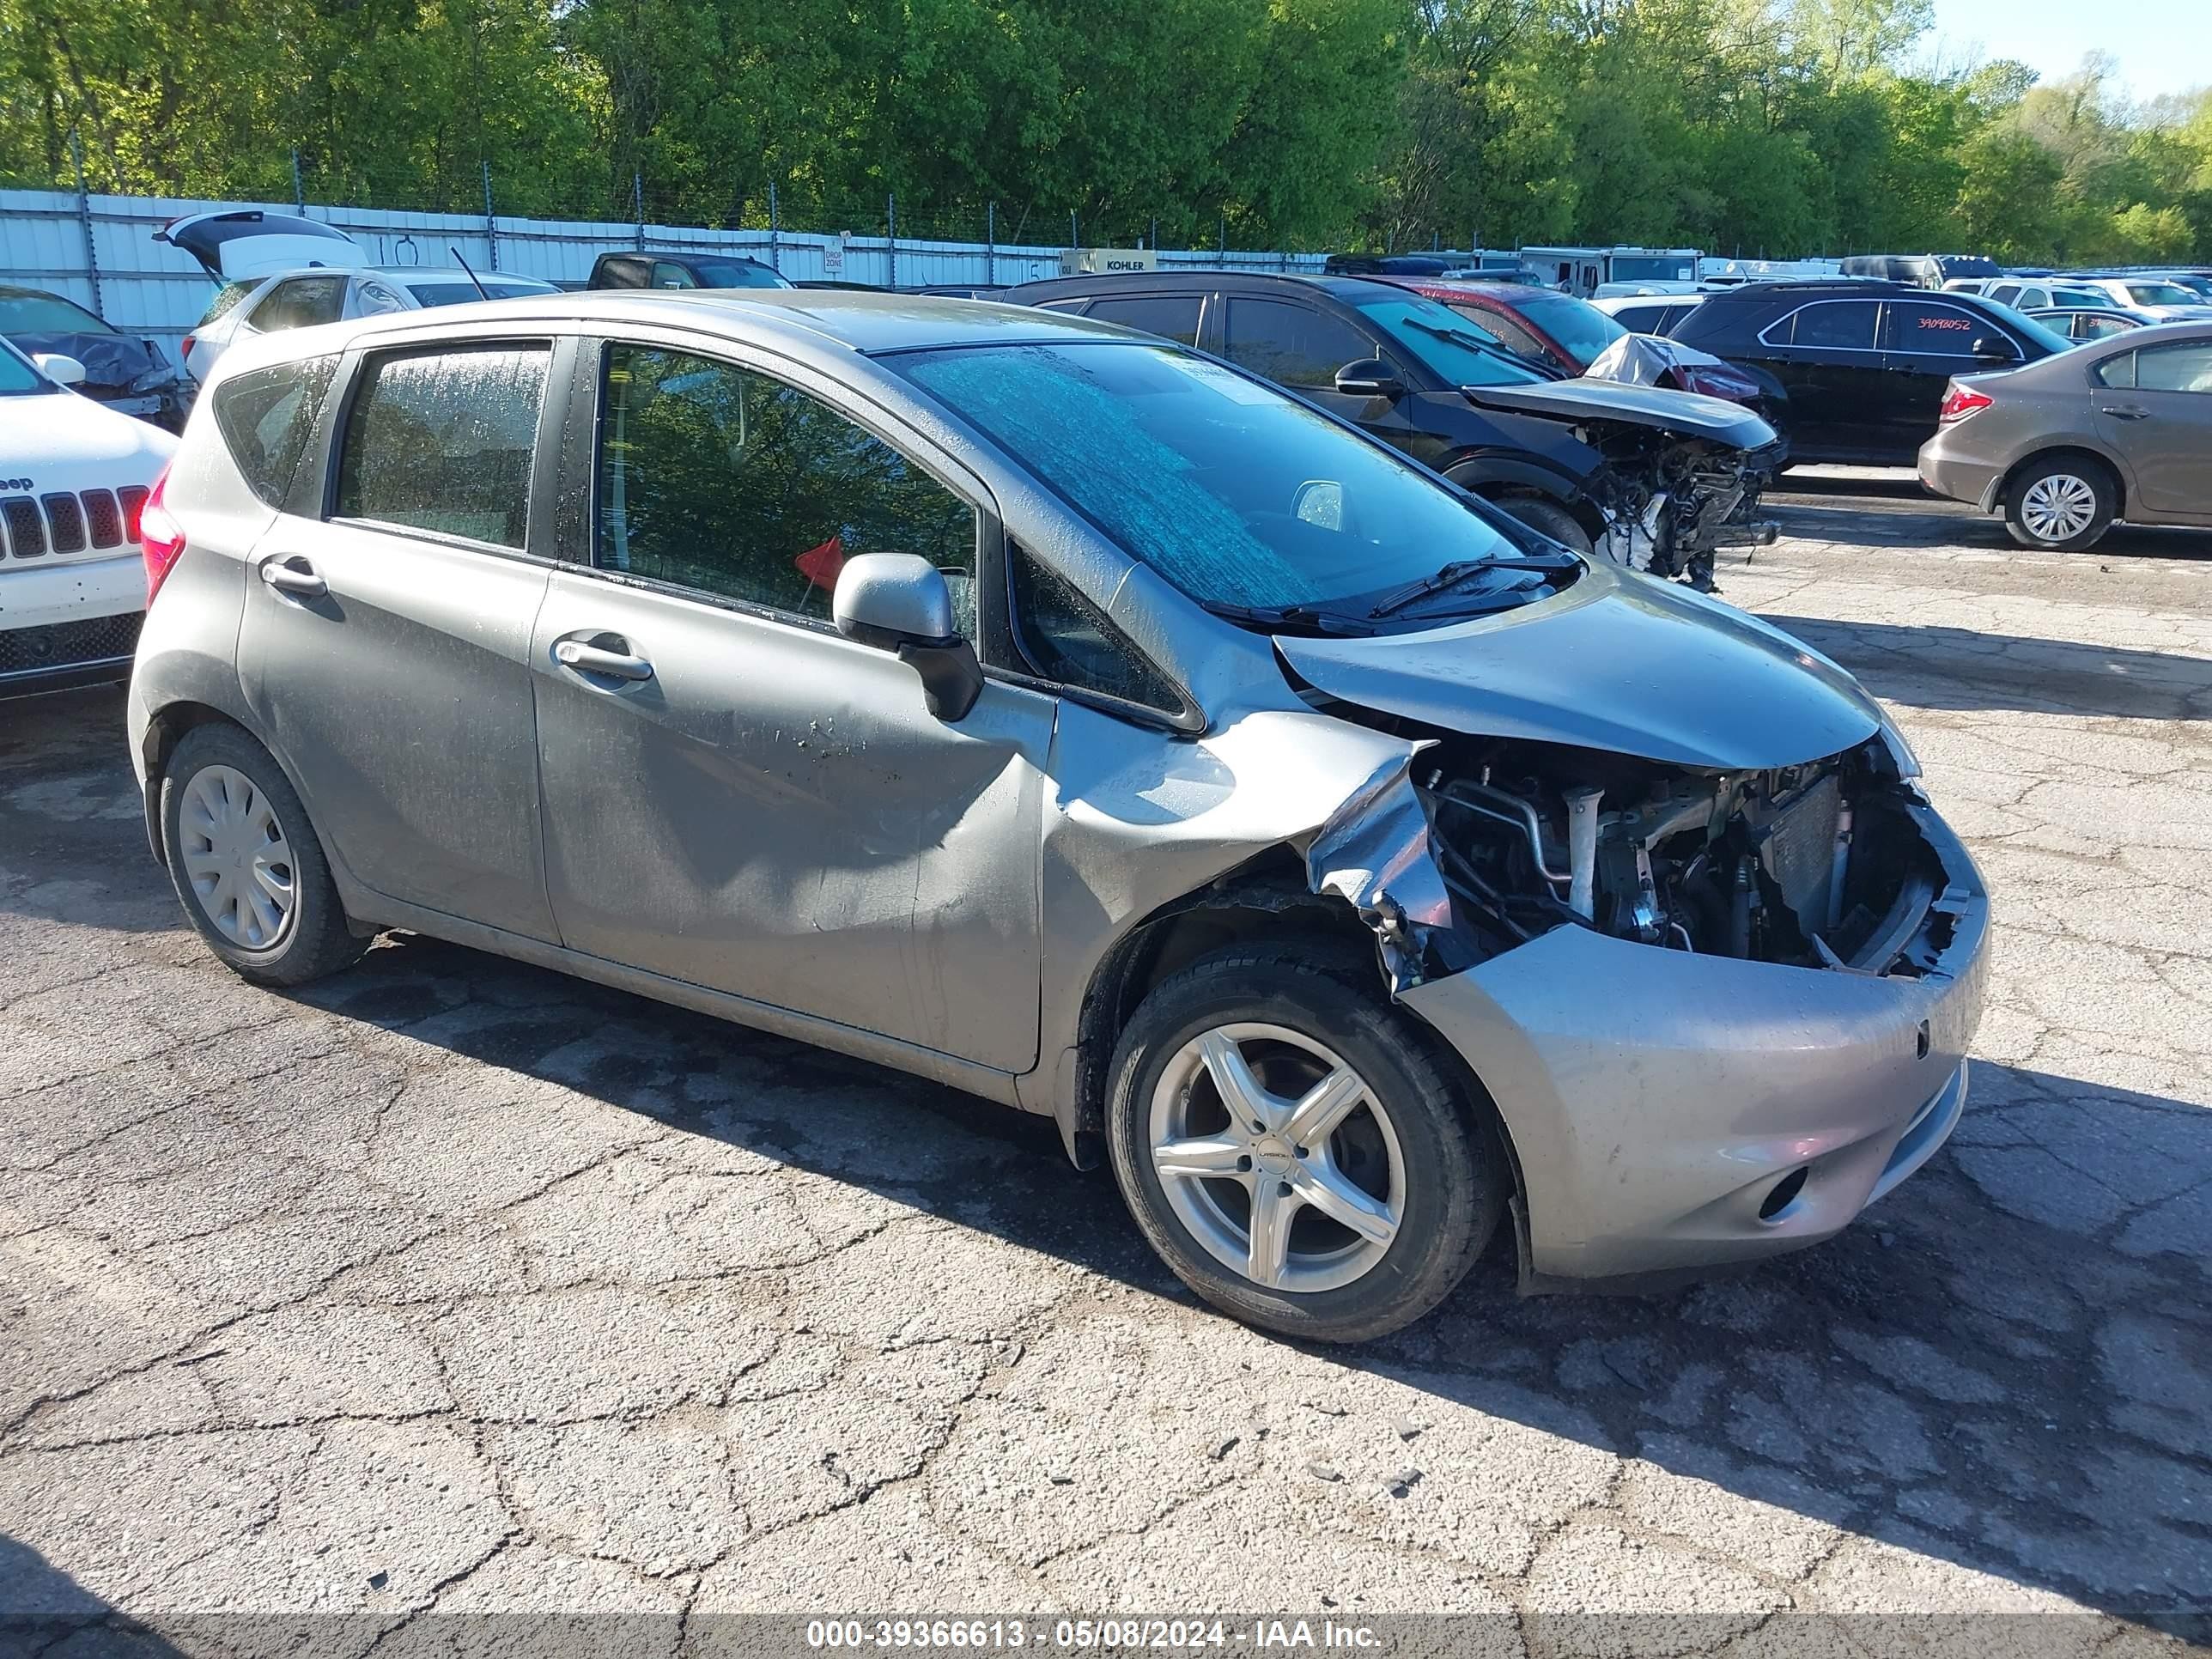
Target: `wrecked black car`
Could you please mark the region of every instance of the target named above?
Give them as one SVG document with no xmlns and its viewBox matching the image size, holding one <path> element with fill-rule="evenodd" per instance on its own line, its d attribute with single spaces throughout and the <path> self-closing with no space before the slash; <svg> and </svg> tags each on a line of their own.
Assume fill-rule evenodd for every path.
<svg viewBox="0 0 2212 1659">
<path fill-rule="evenodd" d="M 76 392 L 175 433 L 180 433 L 191 401 L 191 388 L 153 341 L 125 334 L 76 303 L 42 289 L 0 283 L 0 333 L 27 356 L 54 355 L 72 359 L 83 366 L 85 377 L 73 386 Z"/>
<path fill-rule="evenodd" d="M 1772 528 L 1752 516 L 1759 493 L 1786 457 L 1788 448 L 1758 413 L 1724 400 L 1658 387 L 1568 378 L 1514 352 L 1446 306 L 1395 283 L 1344 276 L 1297 277 L 1199 270 L 1067 277 L 1025 284 L 1000 297 L 1133 327 L 1208 351 L 1291 389 L 1411 455 L 1561 545 L 1710 591 L 1717 549 L 1771 542 Z"/>
</svg>

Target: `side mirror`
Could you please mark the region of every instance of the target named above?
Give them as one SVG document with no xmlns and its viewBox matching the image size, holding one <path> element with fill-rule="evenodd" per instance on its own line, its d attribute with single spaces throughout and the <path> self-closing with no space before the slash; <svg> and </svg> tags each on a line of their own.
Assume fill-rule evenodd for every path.
<svg viewBox="0 0 2212 1659">
<path fill-rule="evenodd" d="M 2008 362 L 2016 360 L 2018 353 L 2010 342 L 2002 337 L 1977 336 L 1969 347 L 1969 355 L 1977 361 L 1994 362 Z"/>
<path fill-rule="evenodd" d="M 33 355 L 33 362 L 50 380 L 64 386 L 75 386 L 82 383 L 87 379 L 87 371 L 83 363 L 75 357 L 58 353 L 41 353 Z"/>
<path fill-rule="evenodd" d="M 983 675 L 971 644 L 957 632 L 951 592 L 944 575 L 924 559 L 911 554 L 875 553 L 848 556 L 837 576 L 832 600 L 832 620 L 840 633 L 855 642 L 892 652 L 920 675 L 930 714 L 944 721 L 957 722 L 970 710 L 983 688 Z"/>
<path fill-rule="evenodd" d="M 1334 377 L 1334 389 L 1342 395 L 1394 398 L 1401 394 L 1405 387 L 1395 372 L 1385 361 L 1370 359 L 1355 361 L 1339 369 Z"/>
</svg>

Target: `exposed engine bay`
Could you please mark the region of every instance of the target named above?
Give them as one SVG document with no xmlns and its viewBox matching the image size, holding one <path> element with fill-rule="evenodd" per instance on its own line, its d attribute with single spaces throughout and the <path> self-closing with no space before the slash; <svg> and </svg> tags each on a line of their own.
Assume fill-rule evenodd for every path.
<svg viewBox="0 0 2212 1659">
<path fill-rule="evenodd" d="M 1603 511 L 1612 527 L 1595 543 L 1598 553 L 1631 568 L 1662 578 L 1679 579 L 1702 592 L 1715 592 L 1714 554 L 1723 545 L 1766 545 L 1774 542 L 1776 527 L 1756 518 L 1759 498 L 1787 451 L 1781 441 L 1751 451 L 1723 441 L 1642 427 L 1592 426 L 1577 434 L 1604 457 L 1604 465 L 1584 482 L 1585 491 Z"/>
<path fill-rule="evenodd" d="M 1577 925 L 1659 948 L 1810 967 L 1911 974 L 1942 944 L 1923 926 L 1941 884 L 1906 810 L 1916 799 L 1878 741 L 1823 761 L 1762 772 L 1705 773 L 1594 751 L 1499 740 L 1456 753 L 1442 744 L 1422 755 L 1413 780 L 1432 825 L 1429 839 L 1460 927 L 1482 934 L 1480 955 L 1493 954 L 1559 925 Z"/>
</svg>

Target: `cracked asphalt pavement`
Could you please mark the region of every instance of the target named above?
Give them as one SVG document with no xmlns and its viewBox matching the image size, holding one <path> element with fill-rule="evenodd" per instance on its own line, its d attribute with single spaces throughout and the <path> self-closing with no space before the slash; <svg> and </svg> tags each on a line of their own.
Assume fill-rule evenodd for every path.
<svg viewBox="0 0 2212 1659">
<path fill-rule="evenodd" d="M 349 973 L 292 997 L 246 988 L 203 952 L 146 852 L 113 690 L 0 704 L 0 1611 L 29 1652 L 106 1652 L 136 1620 L 135 1652 L 414 1652 L 461 1612 L 631 1613 L 624 1655 L 694 1650 L 718 1613 L 1189 1612 L 1470 1613 L 1485 1651 L 1894 1652 L 2179 1653 L 2212 1607 L 2212 538 L 2123 529 L 2091 555 L 2039 557 L 1903 483 L 1809 477 L 1778 501 L 1785 540 L 1720 573 L 1726 598 L 1781 621 L 1857 672 L 1894 708 L 1996 893 L 1996 962 L 1968 1115 L 1946 1152 L 1832 1244 L 1662 1297 L 1516 1299 L 1503 1240 L 1438 1315 L 1363 1349 L 1311 1352 L 1252 1334 L 1199 1307 L 1145 1251 L 1106 1175 L 1073 1172 L 1050 1127 L 890 1073 L 425 939 L 392 938 Z"/>
</svg>

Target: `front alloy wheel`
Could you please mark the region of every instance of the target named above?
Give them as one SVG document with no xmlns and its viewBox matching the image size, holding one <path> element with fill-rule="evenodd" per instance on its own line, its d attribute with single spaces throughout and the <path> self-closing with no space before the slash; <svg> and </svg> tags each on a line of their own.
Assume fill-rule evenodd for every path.
<svg viewBox="0 0 2212 1659">
<path fill-rule="evenodd" d="M 1185 1285 L 1218 1307 L 1255 1325 L 1306 1340 L 1356 1341 L 1397 1329 L 1436 1306 L 1462 1278 L 1504 1213 L 1508 1168 L 1490 1103 L 1434 1034 L 1391 1002 L 1371 951 L 1322 938 L 1230 945 L 1164 977 L 1128 1015 L 1109 1071 L 1104 1122 L 1116 1180 L 1145 1237 Z"/>
<path fill-rule="evenodd" d="M 1402 1150 L 1389 1115 L 1358 1073 L 1319 1042 L 1278 1024 L 1239 1022 L 1210 1028 L 1183 1044 L 1163 1071 L 1153 1091 L 1150 1117 L 1152 1163 L 1170 1208 L 1194 1240 L 1220 1264 L 1267 1289 L 1311 1292 L 1347 1285 L 1375 1268 L 1395 1240 L 1402 1220 L 1407 1185 Z"/>
</svg>

